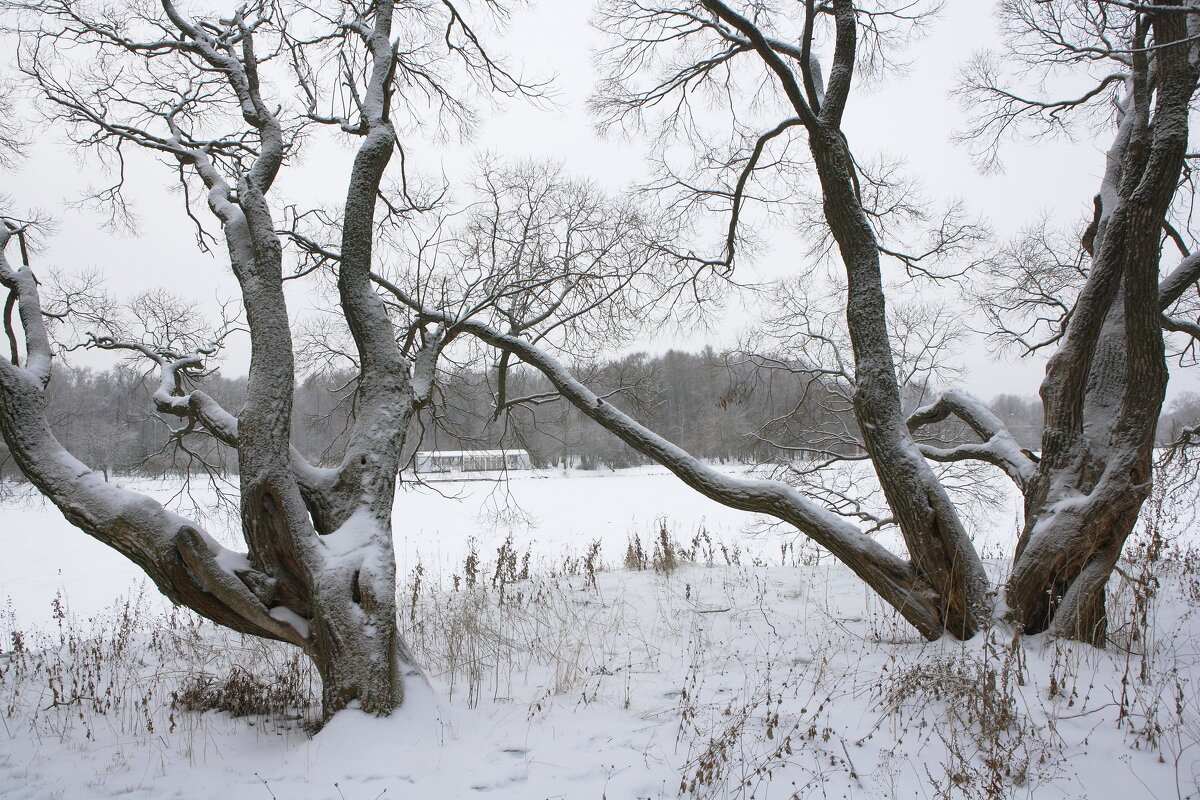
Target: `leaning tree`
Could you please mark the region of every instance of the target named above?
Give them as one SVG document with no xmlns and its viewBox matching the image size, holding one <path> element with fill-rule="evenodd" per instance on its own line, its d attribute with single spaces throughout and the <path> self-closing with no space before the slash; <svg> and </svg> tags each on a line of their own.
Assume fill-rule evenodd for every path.
<svg viewBox="0 0 1200 800">
<path fill-rule="evenodd" d="M 658 192 L 701 223 L 723 208 L 728 220 L 714 255 L 705 258 L 705 238 L 660 246 L 699 274 L 728 274 L 743 236 L 749 206 L 787 202 L 816 211 L 816 245 L 796 261 L 826 252 L 839 260 L 849 351 L 838 364 L 812 363 L 801 352 L 790 365 L 836 384 L 852 403 L 858 427 L 852 438 L 871 461 L 889 512 L 869 527 L 783 482 L 734 478 L 704 465 L 592 392 L 535 339 L 536 319 L 506 327 L 482 314 L 470 318 L 427 305 L 400 286 L 382 282 L 397 299 L 433 320 L 453 324 L 542 371 L 566 399 L 641 453 L 663 464 L 694 489 L 725 505 L 776 517 L 831 551 L 926 637 L 969 636 L 1004 614 L 1028 634 L 1045 631 L 1102 645 L 1106 641 L 1105 586 L 1151 487 L 1154 436 L 1168 378 L 1163 331 L 1200 332 L 1179 310 L 1194 306 L 1200 262 L 1170 219 L 1187 187 L 1188 131 L 1200 60 L 1200 9 L 1188 3 L 1133 0 L 1015 0 L 1001 4 L 1006 52 L 996 60 L 983 55 L 965 70 L 961 93 L 976 115 L 969 135 L 985 155 L 1022 124 L 1039 124 L 1043 133 L 1062 127 L 1074 111 L 1112 120 L 1115 133 L 1072 278 L 1048 288 L 1013 275 L 1031 265 L 1014 265 L 1005 253 L 974 260 L 961 257 L 979 238 L 979 230 L 953 208 L 931 220 L 922 248 L 904 248 L 905 228 L 896 217 L 923 218 L 888 167 L 855 157 L 841 124 L 857 77 L 888 69 L 896 44 L 928 19 L 915 3 L 697 1 L 674 4 L 615 0 L 602 4 L 601 23 L 616 39 L 601 59 L 608 73 L 596 105 L 609 122 L 656 123 L 664 146 Z M 988 277 L 995 322 L 1052 328 L 1043 346 L 1055 347 L 1042 386 L 1046 429 L 1040 455 L 1022 448 L 997 416 L 967 392 L 953 389 L 914 409 L 900 386 L 885 294 L 888 265 L 911 278 Z M 1025 497 L 1025 520 L 1010 578 L 1000 592 L 990 585 L 963 518 L 932 464 L 970 461 L 993 465 L 1009 476 Z M 1089 83 L 1065 101 L 1026 96 L 1008 82 L 1011 75 L 1027 78 L 1038 71 Z M 803 301 L 786 308 L 795 330 L 821 347 L 831 341 Z M 927 426 L 953 418 L 979 439 L 948 446 L 922 435 Z M 897 526 L 909 557 L 896 556 L 868 535 L 879 523 Z M 1176 241 L 1184 258 L 1160 277 L 1166 238 Z M 677 168 L 680 139 L 696 156 L 688 174 Z M 723 120 L 731 146 L 721 149 L 713 119 Z M 816 197 L 809 199 L 803 182 L 815 171 Z"/>
<path fill-rule="evenodd" d="M 17 465 L 74 525 L 136 562 L 169 599 L 233 630 L 294 644 L 310 656 L 322 678 L 325 717 L 353 703 L 372 714 L 388 714 L 404 700 L 406 683 L 421 676 L 397 629 L 392 531 L 395 484 L 412 422 L 433 393 L 437 360 L 456 333 L 432 321 L 394 318 L 370 282 L 381 219 L 404 220 L 429 204 L 407 180 L 399 128 L 468 118 L 463 98 L 472 84 L 488 93 L 535 93 L 491 58 L 457 4 L 445 1 L 250 2 L 223 16 L 191 16 L 174 2 L 121 4 L 55 1 L 2 3 L 9 34 L 18 38 L 17 68 L 40 96 L 40 110 L 79 147 L 99 150 L 118 164 L 117 184 L 101 194 L 120 209 L 125 154 L 140 148 L 166 161 L 178 176 L 187 210 L 202 245 L 221 241 L 239 288 L 252 353 L 244 404 L 237 412 L 223 408 L 200 388 L 214 345 L 188 351 L 160 340 L 127 338 L 111 330 L 92 330 L 87 344 L 144 358 L 162 375 L 154 399 L 158 412 L 184 420 L 175 437 L 203 432 L 236 450 L 244 553 L 227 548 L 197 523 L 142 495 L 116 487 L 61 446 L 48 423 L 46 394 L 56 342 L 50 315 L 99 323 L 105 318 L 77 295 L 51 309 L 30 261 L 29 225 L 12 213 L 0 220 L 0 282 L 7 291 L 4 322 L 11 357 L 0 363 L 0 429 Z M 341 459 L 331 468 L 310 465 L 289 442 L 297 371 L 284 281 L 328 264 L 338 304 L 357 362 L 353 421 Z M 340 131 L 356 143 L 340 204 L 303 211 L 279 198 L 278 179 L 296 162 L 302 143 L 323 125 Z M 332 249 L 319 247 L 305 232 L 309 225 L 335 236 Z M 501 4 L 486 3 L 487 13 L 505 14 Z M 208 211 L 192 207 L 198 196 Z"/>
</svg>

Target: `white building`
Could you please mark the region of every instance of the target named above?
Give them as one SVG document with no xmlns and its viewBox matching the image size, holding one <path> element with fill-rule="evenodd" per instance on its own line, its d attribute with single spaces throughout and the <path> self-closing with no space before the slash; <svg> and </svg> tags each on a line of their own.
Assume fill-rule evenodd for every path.
<svg viewBox="0 0 1200 800">
<path fill-rule="evenodd" d="M 526 470 L 531 468 L 529 454 L 523 450 L 474 450 L 470 451 L 428 451 L 418 452 L 416 456 L 417 473 L 447 472 L 458 471 L 466 472 L 485 471 Z"/>
</svg>

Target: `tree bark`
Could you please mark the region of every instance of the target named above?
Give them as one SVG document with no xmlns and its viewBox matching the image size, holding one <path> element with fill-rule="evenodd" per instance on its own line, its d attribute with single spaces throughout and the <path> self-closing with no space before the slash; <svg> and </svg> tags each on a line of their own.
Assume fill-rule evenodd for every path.
<svg viewBox="0 0 1200 800">
<path fill-rule="evenodd" d="M 980 561 L 950 499 L 913 440 L 904 413 L 889 340 L 877 242 L 855 193 L 853 167 L 843 135 L 828 128 L 809 128 L 809 142 L 823 190 L 825 216 L 840 250 L 847 276 L 847 318 L 855 360 L 854 409 L 863 440 L 891 510 L 902 533 L 917 572 L 937 592 L 939 613 L 946 629 L 959 638 L 969 638 L 989 620 L 988 583 Z"/>
<path fill-rule="evenodd" d="M 1175 285 L 1158 285 L 1162 225 L 1176 191 L 1187 148 L 1189 107 L 1198 82 L 1186 16 L 1173 10 L 1147 10 L 1154 47 L 1149 49 L 1144 31 L 1136 40 L 1121 120 L 1098 197 L 1091 271 L 1075 305 L 1060 348 L 1049 361 L 1042 387 L 1046 423 L 1041 460 L 1026 497 L 1026 518 L 1006 592 L 1007 606 L 1028 634 L 1044 631 L 1104 646 L 1106 638 L 1105 586 L 1151 487 L 1154 437 L 1168 379 L 1161 323 L 1161 297 L 1176 290 Z"/>
</svg>

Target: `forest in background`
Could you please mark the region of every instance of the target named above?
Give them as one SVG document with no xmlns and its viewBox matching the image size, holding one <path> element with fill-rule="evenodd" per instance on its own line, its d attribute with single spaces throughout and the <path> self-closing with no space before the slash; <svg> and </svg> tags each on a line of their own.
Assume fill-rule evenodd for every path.
<svg viewBox="0 0 1200 800">
<path fill-rule="evenodd" d="M 824 453 L 854 454 L 847 435 L 858 435 L 846 389 L 781 365 L 707 348 L 697 353 L 672 350 L 656 355 L 638 353 L 592 365 L 577 365 L 578 374 L 599 393 L 647 425 L 651 430 L 701 458 L 720 462 L 767 463 L 782 460 L 818 460 Z M 422 412 L 421 438 L 409 450 L 525 449 L 536 467 L 624 468 L 647 461 L 603 428 L 590 424 L 576 407 L 549 397 L 549 386 L 540 374 L 519 366 L 508 370 L 501 389 L 497 371 L 465 368 L 442 373 L 434 402 Z M 129 363 L 101 371 L 59 363 L 48 392 L 50 423 L 59 440 L 89 465 L 112 474 L 156 476 L 208 469 L 236 472 L 236 454 L 200 432 L 173 438 L 178 421 L 155 413 L 151 397 L 158 379 Z M 314 463 L 327 464 L 341 448 L 353 414 L 354 373 L 311 374 L 295 390 L 295 446 Z M 1023 447 L 1037 451 L 1042 433 L 1042 408 L 1038 397 L 1003 394 L 991 400 L 990 408 L 1005 422 Z M 245 392 L 245 377 L 227 378 L 217 373 L 204 378 L 202 388 L 227 408 L 240 408 Z M 1200 396 L 1184 395 L 1160 423 L 1159 441 L 1172 442 L 1176 429 L 1200 410 Z M 960 425 L 948 421 L 925 432 L 928 441 L 952 442 L 966 434 Z M 14 479 L 20 477 L 5 447 L 0 443 L 0 477 Z M 909 386 L 905 403 L 913 408 L 928 400 L 930 393 Z"/>
</svg>

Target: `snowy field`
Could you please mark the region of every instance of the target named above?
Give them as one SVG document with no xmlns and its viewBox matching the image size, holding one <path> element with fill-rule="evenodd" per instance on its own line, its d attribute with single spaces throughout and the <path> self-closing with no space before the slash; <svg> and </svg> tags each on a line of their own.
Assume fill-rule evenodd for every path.
<svg viewBox="0 0 1200 800">
<path fill-rule="evenodd" d="M 76 530 L 34 496 L 0 504 L 0 597 L 8 600 L 0 621 L 0 796 L 18 798 L 158 797 L 362 800 L 448 798 L 775 798 L 1180 798 L 1200 796 L 1200 566 L 1190 534 L 1194 496 L 1170 499 L 1145 519 L 1168 536 L 1158 550 L 1140 533 L 1113 591 L 1113 645 L 1105 651 L 1035 637 L 1017 642 L 1001 628 L 969 642 L 922 642 L 841 566 L 746 515 L 709 502 L 659 470 L 517 473 L 509 483 L 452 479 L 399 492 L 395 518 L 402 626 L 430 678 L 429 689 L 415 688 L 401 714 L 382 721 L 347 711 L 311 737 L 313 675 L 290 648 L 243 639 L 169 608 L 126 561 Z M 1012 550 L 1017 514 L 1012 499 L 974 515 L 979 548 L 993 557 Z M 199 486 L 181 506 L 197 505 L 215 532 L 225 512 L 210 490 Z M 171 486 L 128 481 L 126 485 L 167 500 Z M 1006 561 L 996 557 L 987 565 L 1001 575 Z"/>
</svg>

